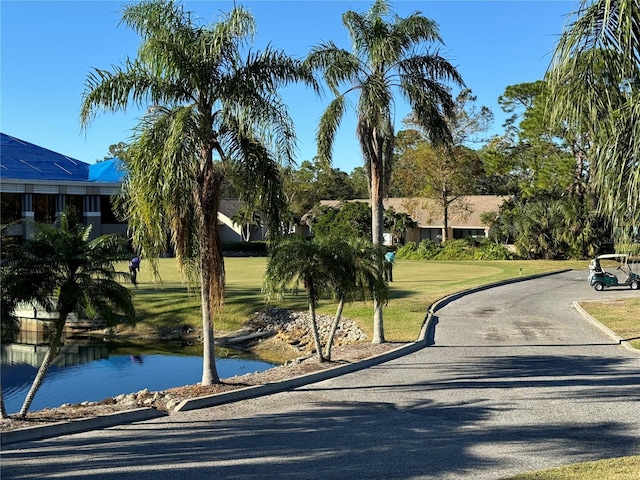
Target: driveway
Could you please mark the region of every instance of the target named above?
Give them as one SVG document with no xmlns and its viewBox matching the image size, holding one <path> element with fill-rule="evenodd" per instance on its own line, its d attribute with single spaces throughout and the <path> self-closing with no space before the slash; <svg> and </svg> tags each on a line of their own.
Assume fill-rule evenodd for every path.
<svg viewBox="0 0 640 480">
<path fill-rule="evenodd" d="M 134 424 L 40 441 L 8 445 L 2 453 L 2 478 L 136 479 L 283 479 L 496 479 L 522 472 L 589 460 L 640 454 L 640 355 L 626 349 L 579 314 L 571 304 L 577 300 L 630 297 L 639 293 L 626 290 L 595 292 L 586 283 L 587 272 L 573 271 L 478 292 L 451 303 L 438 312 L 433 345 L 401 358 L 368 369 L 287 392 Z M 393 288 L 403 288 L 399 280 Z"/>
</svg>

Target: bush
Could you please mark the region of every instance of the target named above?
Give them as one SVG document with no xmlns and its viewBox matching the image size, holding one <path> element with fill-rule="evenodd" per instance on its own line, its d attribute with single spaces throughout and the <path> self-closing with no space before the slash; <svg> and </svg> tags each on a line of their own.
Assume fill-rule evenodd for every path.
<svg viewBox="0 0 640 480">
<path fill-rule="evenodd" d="M 430 240 L 426 239 L 421 241 L 418 247 L 418 254 L 421 259 L 427 260 L 431 260 L 436 258 L 442 249 L 442 244 L 437 244 Z"/>
<path fill-rule="evenodd" d="M 398 259 L 417 260 L 506 260 L 513 259 L 514 255 L 503 245 L 495 243 L 487 239 L 479 240 L 470 239 L 465 239 L 451 240 L 441 244 L 437 244 L 427 239 L 423 240 L 417 245 L 413 242 L 409 242 L 405 245 L 399 248 L 396 255 Z"/>
<path fill-rule="evenodd" d="M 451 240 L 444 243 L 441 251 L 436 254 L 435 259 L 440 260 L 472 260 L 474 256 L 472 243 L 464 239 L 459 239 L 457 240 Z"/>
<path fill-rule="evenodd" d="M 615 245 L 614 252 L 627 253 L 633 255 L 640 255 L 640 243 L 619 243 Z"/>
<path fill-rule="evenodd" d="M 483 242 L 479 247 L 475 249 L 474 254 L 474 260 L 508 260 L 513 259 L 513 255 L 508 248 L 503 245 L 492 242 L 487 240 Z"/>
<path fill-rule="evenodd" d="M 426 239 L 421 241 L 417 246 L 415 242 L 408 242 L 397 250 L 396 257 L 400 259 L 417 260 L 433 260 L 442 249 L 442 247 L 438 244 L 436 244 L 430 240 Z"/>
<path fill-rule="evenodd" d="M 415 242 L 407 242 L 406 244 L 398 248 L 396 254 L 396 258 L 415 260 L 420 259 L 417 254 L 417 246 Z"/>
</svg>

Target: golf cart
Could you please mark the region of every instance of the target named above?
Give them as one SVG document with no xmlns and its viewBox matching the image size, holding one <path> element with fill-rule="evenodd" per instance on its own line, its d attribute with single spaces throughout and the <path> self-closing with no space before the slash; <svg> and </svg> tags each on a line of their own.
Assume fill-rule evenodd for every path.
<svg viewBox="0 0 640 480">
<path fill-rule="evenodd" d="M 618 286 L 628 286 L 633 290 L 638 290 L 640 287 L 640 274 L 637 273 L 638 263 L 638 259 L 630 258 L 628 254 L 604 254 L 596 257 L 592 260 L 589 267 L 590 271 L 588 279 L 591 286 L 597 291 L 602 291 L 605 287 Z M 603 260 L 614 261 L 618 263 L 616 270 L 619 270 L 627 277 L 622 283 L 615 274 L 605 271 L 601 264 Z"/>
</svg>

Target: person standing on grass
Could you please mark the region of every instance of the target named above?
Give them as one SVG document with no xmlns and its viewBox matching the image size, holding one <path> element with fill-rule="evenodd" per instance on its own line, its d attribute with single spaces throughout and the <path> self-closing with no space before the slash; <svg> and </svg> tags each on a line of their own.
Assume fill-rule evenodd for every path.
<svg viewBox="0 0 640 480">
<path fill-rule="evenodd" d="M 395 259 L 395 252 L 390 251 L 385 254 L 384 261 L 384 280 L 386 281 L 393 282 L 393 266 Z"/>
<path fill-rule="evenodd" d="M 135 256 L 130 260 L 129 265 L 129 269 L 131 276 L 131 280 L 134 285 L 137 285 L 137 273 L 139 272 L 140 268 L 140 261 L 141 261 L 139 256 Z"/>
</svg>

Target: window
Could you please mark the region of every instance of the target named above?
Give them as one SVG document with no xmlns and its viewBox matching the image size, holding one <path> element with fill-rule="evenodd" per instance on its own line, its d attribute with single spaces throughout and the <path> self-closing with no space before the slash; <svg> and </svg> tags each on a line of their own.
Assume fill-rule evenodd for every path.
<svg viewBox="0 0 640 480">
<path fill-rule="evenodd" d="M 486 237 L 484 229 L 453 229 L 453 239 L 474 238 L 484 238 Z"/>
<path fill-rule="evenodd" d="M 125 224 L 128 222 L 119 220 L 114 212 L 110 196 L 101 196 L 100 199 L 101 221 L 102 224 Z"/>
<path fill-rule="evenodd" d="M 21 220 L 22 216 L 22 194 L 10 193 L 0 193 L 1 200 L 0 213 L 0 223 L 5 224 Z"/>
<path fill-rule="evenodd" d="M 52 224 L 56 221 L 56 195 L 50 194 L 34 194 L 33 199 L 34 220 L 37 222 Z"/>
</svg>

